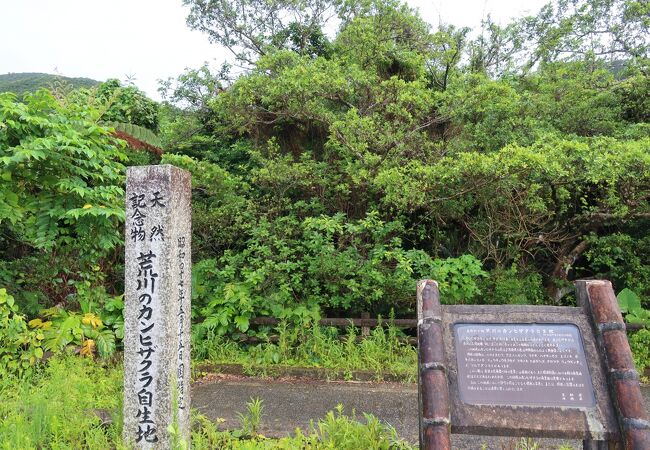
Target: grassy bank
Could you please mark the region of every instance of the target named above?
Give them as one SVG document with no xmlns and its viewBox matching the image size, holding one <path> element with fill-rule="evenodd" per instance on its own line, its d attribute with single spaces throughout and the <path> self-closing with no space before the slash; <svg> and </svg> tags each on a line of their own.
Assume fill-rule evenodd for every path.
<svg viewBox="0 0 650 450">
<path fill-rule="evenodd" d="M 408 382 L 415 382 L 417 375 L 417 353 L 415 347 L 403 341 L 402 331 L 393 326 L 384 327 L 379 326 L 370 331 L 370 335 L 361 340 L 355 327 L 349 327 L 344 333 L 340 333 L 337 328 L 314 325 L 307 327 L 291 327 L 281 324 L 260 342 L 253 344 L 240 343 L 208 334 L 202 338 L 193 340 L 193 358 L 197 361 L 205 361 L 218 364 L 241 364 L 247 373 L 253 375 L 265 375 L 277 368 L 286 367 L 298 367 L 330 369 L 334 372 L 342 374 L 344 379 L 352 379 L 355 371 L 372 372 L 378 381 L 388 376 Z"/>
</svg>

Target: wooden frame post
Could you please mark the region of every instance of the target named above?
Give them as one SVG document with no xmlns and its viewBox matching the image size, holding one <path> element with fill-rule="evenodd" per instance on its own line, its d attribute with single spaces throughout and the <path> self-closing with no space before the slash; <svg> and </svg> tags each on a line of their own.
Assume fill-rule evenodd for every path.
<svg viewBox="0 0 650 450">
<path fill-rule="evenodd" d="M 626 450 L 637 450 L 650 449 L 650 420 L 644 406 L 642 394 L 639 385 L 639 376 L 635 369 L 634 363 L 625 330 L 625 325 L 611 282 L 603 280 L 577 280 L 576 287 L 578 302 L 592 322 L 599 346 L 604 354 L 608 386 L 618 421 L 623 445 Z M 584 441 L 584 449 L 598 449 L 607 448 L 605 442 Z M 614 448 L 616 443 L 609 443 L 609 448 Z"/>
<path fill-rule="evenodd" d="M 443 340 L 442 313 L 437 282 L 430 280 L 419 280 L 417 287 L 417 309 L 418 325 L 417 329 L 418 343 L 418 382 L 419 434 L 420 450 L 451 450 L 450 436 L 451 432 L 449 392 L 445 362 L 445 353 Z"/>
</svg>

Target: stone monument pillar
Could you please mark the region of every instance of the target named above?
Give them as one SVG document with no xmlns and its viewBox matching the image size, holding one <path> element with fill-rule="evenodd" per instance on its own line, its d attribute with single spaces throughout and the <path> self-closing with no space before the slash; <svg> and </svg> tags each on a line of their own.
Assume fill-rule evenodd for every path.
<svg viewBox="0 0 650 450">
<path fill-rule="evenodd" d="M 179 432 L 178 439 L 184 439 L 189 445 L 190 429 L 190 387 L 191 247 L 191 178 L 189 173 L 170 165 L 128 167 L 126 194 L 125 255 L 124 402 L 123 410 L 124 420 L 123 438 L 126 443 L 138 449 L 168 449 L 172 444 L 168 426 L 173 424 Z"/>
</svg>

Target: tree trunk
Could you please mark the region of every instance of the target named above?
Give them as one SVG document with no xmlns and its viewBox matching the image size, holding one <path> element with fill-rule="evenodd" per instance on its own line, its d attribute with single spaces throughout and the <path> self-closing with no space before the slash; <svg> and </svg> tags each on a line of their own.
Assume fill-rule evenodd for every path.
<svg viewBox="0 0 650 450">
<path fill-rule="evenodd" d="M 587 240 L 583 240 L 576 245 L 568 254 L 559 258 L 553 270 L 547 291 L 554 303 L 558 304 L 564 296 L 573 291 L 573 287 L 566 285 L 571 268 L 575 263 L 589 247 L 589 243 Z"/>
</svg>

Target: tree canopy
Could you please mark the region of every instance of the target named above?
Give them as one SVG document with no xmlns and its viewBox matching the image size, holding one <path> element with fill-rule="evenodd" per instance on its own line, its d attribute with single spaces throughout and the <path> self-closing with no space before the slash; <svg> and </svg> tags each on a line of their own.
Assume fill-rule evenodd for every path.
<svg viewBox="0 0 650 450">
<path fill-rule="evenodd" d="M 85 266 L 52 267 L 56 279 L 71 280 L 72 288 L 47 289 L 64 299 L 82 279 L 117 295 L 120 264 L 119 212 L 123 165 L 142 162 L 142 153 L 126 152 L 110 138 L 103 121 L 126 122 L 159 133 L 164 153 L 161 160 L 188 169 L 193 175 L 194 318 L 200 333 L 248 332 L 252 316 L 271 315 L 299 323 L 326 314 L 413 314 L 413 285 L 420 276 L 439 279 L 444 302 L 571 304 L 570 282 L 579 277 L 609 277 L 618 289 L 630 288 L 647 304 L 650 300 L 650 97 L 647 2 L 628 0 L 554 0 L 536 14 L 499 26 L 488 17 L 477 31 L 446 24 L 433 28 L 415 10 L 396 0 L 271 0 L 187 0 L 189 25 L 229 49 L 243 72 L 233 76 L 228 63 L 215 73 L 206 64 L 162 85 L 165 101 L 160 107 L 132 87 L 110 81 L 95 89 L 62 96 L 40 93 L 19 102 L 12 96 L 1 96 L 0 159 L 4 197 L 0 199 L 2 238 L 7 245 L 0 271 L 1 280 L 37 290 L 42 278 L 25 272 L 26 261 L 52 261 L 64 252 L 70 260 L 84 262 L 70 248 L 92 248 L 95 253 Z M 28 303 L 27 297 L 12 291 L 18 302 Z"/>
<path fill-rule="evenodd" d="M 501 27 L 488 18 L 477 32 L 444 24 L 434 31 L 408 6 L 389 0 L 316 3 L 275 2 L 269 14 L 289 19 L 265 21 L 267 11 L 251 12 L 252 3 L 186 1 L 192 8 L 188 22 L 223 45 L 244 50 L 236 53 L 249 69 L 207 101 L 208 110 L 191 139 L 168 150 L 215 163 L 248 187 L 238 195 L 254 201 L 247 213 L 265 223 L 266 246 L 278 239 L 302 257 L 295 260 L 306 270 L 309 249 L 298 249 L 300 223 L 308 219 L 345 221 L 350 227 L 373 216 L 380 227 L 390 226 L 397 244 L 414 278 L 430 271 L 412 251 L 437 259 L 472 254 L 493 274 L 484 284 L 487 297 L 496 299 L 500 283 L 511 283 L 513 298 L 521 288 L 527 300 L 561 302 L 566 281 L 578 275 L 595 274 L 588 251 L 613 235 L 645 240 L 641 230 L 648 219 L 648 132 L 646 99 L 648 91 L 648 17 L 645 3 L 626 0 L 561 0 L 549 3 L 535 16 L 521 18 Z M 322 11 L 338 18 L 338 33 L 317 52 L 273 37 L 290 35 L 291 25 L 331 27 Z M 243 240 L 216 245 L 240 255 L 259 248 L 258 225 L 242 225 Z M 342 237 L 334 241 L 341 251 L 352 248 L 369 258 L 372 250 L 360 250 L 360 245 L 385 245 L 376 233 L 352 241 Z M 235 258 L 239 263 L 218 286 L 245 284 L 253 261 Z M 380 293 L 376 304 L 397 305 L 398 293 Z M 292 286 L 269 288 L 269 271 L 259 281 L 265 290 L 284 289 L 301 299 Z M 285 255 L 271 245 L 264 255 Z M 227 254 L 215 267 L 235 261 Z M 373 288 L 359 280 L 359 293 Z M 326 277 L 332 283 L 345 286 L 347 275 L 339 281 Z M 379 265 L 395 267 L 390 258 Z M 201 147 L 208 139 L 214 147 Z"/>
</svg>

